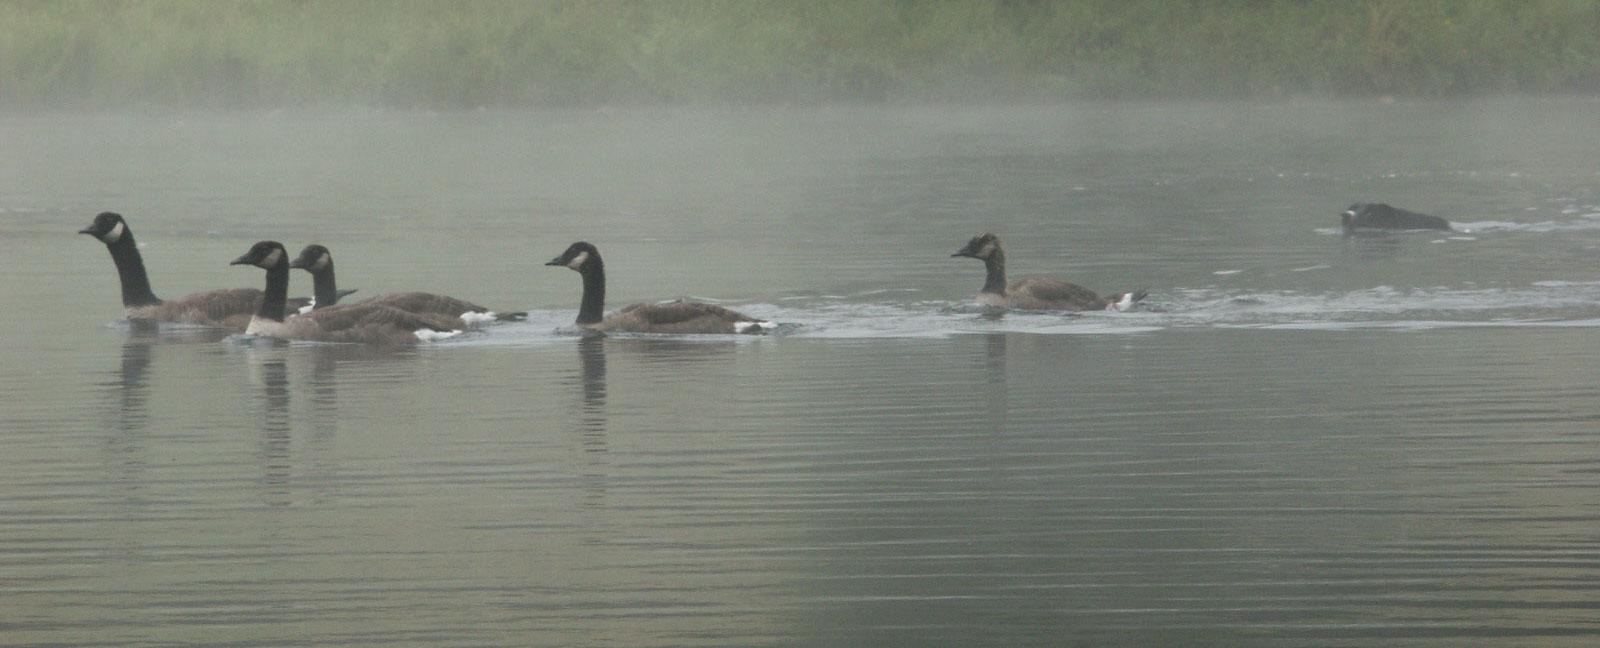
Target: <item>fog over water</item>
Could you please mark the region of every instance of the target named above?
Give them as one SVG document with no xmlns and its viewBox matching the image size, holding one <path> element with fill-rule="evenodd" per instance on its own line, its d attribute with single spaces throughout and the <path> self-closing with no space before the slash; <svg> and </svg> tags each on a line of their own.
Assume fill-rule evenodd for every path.
<svg viewBox="0 0 1600 648">
<path fill-rule="evenodd" d="M 0 635 L 5 645 L 1071 645 L 1589 645 L 1600 631 L 1600 549 L 1594 536 L 1600 419 L 1600 142 L 1595 99 L 1505 99 L 1427 102 L 1162 103 L 426 112 L 369 111 L 4 114 L 0 120 L 0 573 Z M 122 321 L 116 276 L 102 244 L 77 232 L 105 209 L 126 215 L 160 296 L 262 284 L 260 269 L 227 265 L 258 240 L 327 245 L 357 296 L 424 289 L 530 316 L 403 351 L 268 341 L 176 326 L 150 332 Z M 609 307 L 692 296 L 783 323 L 772 336 L 577 336 L 578 275 L 545 263 L 579 239 L 605 254 Z M 1134 312 L 994 313 L 975 304 L 983 265 L 950 254 L 983 231 L 1003 238 L 1012 275 L 1058 275 L 1102 292 L 1150 290 Z M 1343 234 L 1338 213 L 1366 200 L 1449 218 L 1454 231 Z M 290 293 L 310 294 L 310 278 L 295 271 Z"/>
</svg>

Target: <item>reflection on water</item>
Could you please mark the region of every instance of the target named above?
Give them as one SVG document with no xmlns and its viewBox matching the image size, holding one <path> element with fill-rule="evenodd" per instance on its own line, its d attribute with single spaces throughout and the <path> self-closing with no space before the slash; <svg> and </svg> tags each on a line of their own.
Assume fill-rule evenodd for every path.
<svg viewBox="0 0 1600 648">
<path fill-rule="evenodd" d="M 1412 233 L 1372 232 L 1374 233 L 1358 232 L 1344 237 L 1344 248 L 1359 263 L 1378 261 L 1393 261 L 1403 254 L 1411 242 L 1405 239 Z"/>
<path fill-rule="evenodd" d="M 580 418 L 582 431 L 588 436 L 590 432 L 597 432 L 603 437 L 605 425 L 606 375 L 606 341 L 603 336 L 589 335 L 581 338 L 576 345 L 579 358 L 578 382 L 581 386 L 581 403 Z"/>
<path fill-rule="evenodd" d="M 677 367 L 687 374 L 688 368 L 703 364 L 710 365 L 725 365 L 730 362 L 738 347 L 739 339 L 735 336 L 661 336 L 645 334 L 611 334 L 604 337 L 610 342 L 610 347 L 634 360 L 645 364 Z"/>
<path fill-rule="evenodd" d="M 130 334 L 122 346 L 119 365 L 111 374 L 111 379 L 107 384 L 115 394 L 115 398 L 107 401 L 112 404 L 107 410 L 108 428 L 122 432 L 124 437 L 131 437 L 142 431 L 148 422 L 148 414 L 145 405 L 147 391 L 145 384 L 152 359 L 155 340 L 148 336 Z"/>
<path fill-rule="evenodd" d="M 262 471 L 260 482 L 265 501 L 271 506 L 286 506 L 292 503 L 291 491 L 295 468 L 291 451 L 291 397 L 286 359 L 275 349 L 246 348 L 244 355 L 251 372 L 251 382 L 256 389 L 256 414 L 259 424 L 259 461 Z"/>
<path fill-rule="evenodd" d="M 984 336 L 983 358 L 984 378 L 980 383 L 985 393 L 986 406 L 985 425 L 991 427 L 996 434 L 1004 434 L 1006 430 L 1008 403 L 1007 350 L 1008 334 L 998 333 Z"/>
<path fill-rule="evenodd" d="M 607 394 L 606 377 L 607 368 L 606 351 L 607 339 L 600 335 L 584 335 L 577 341 L 578 364 L 575 382 L 578 388 L 575 433 L 580 440 L 583 464 L 581 479 L 583 483 L 581 504 L 587 508 L 600 508 L 605 506 L 611 467 L 608 451 L 606 398 Z M 596 519 L 592 537 L 594 542 L 603 542 L 611 530 L 602 517 Z"/>
<path fill-rule="evenodd" d="M 147 475 L 146 432 L 150 422 L 147 381 L 153 358 L 156 340 L 151 337 L 153 331 L 131 332 L 122 345 L 119 364 L 110 373 L 110 380 L 104 384 L 109 394 L 103 400 L 105 465 L 108 469 L 104 487 L 108 489 L 107 497 L 120 499 L 121 515 L 138 516 L 146 503 L 142 485 Z"/>
</svg>

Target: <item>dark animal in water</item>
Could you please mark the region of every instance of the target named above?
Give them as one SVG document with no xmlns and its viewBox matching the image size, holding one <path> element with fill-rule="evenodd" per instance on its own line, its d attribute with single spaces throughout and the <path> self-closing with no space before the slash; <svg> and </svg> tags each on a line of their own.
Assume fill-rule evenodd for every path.
<svg viewBox="0 0 1600 648">
<path fill-rule="evenodd" d="M 1341 225 L 1347 233 L 1360 229 L 1415 230 L 1437 230 L 1448 231 L 1452 229 L 1449 222 L 1445 219 L 1397 208 L 1384 203 L 1355 203 L 1341 214 Z"/>
</svg>

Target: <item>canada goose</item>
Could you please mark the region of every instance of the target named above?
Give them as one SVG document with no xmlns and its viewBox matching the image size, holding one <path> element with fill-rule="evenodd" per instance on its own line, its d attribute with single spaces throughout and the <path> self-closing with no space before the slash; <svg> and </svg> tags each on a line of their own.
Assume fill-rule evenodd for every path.
<svg viewBox="0 0 1600 648">
<path fill-rule="evenodd" d="M 136 322 L 174 322 L 221 327 L 241 331 L 245 329 L 251 316 L 259 307 L 262 295 L 260 290 L 249 288 L 224 289 L 195 293 L 170 301 L 160 299 L 153 293 L 141 255 L 131 230 L 122 215 L 103 211 L 89 226 L 78 232 L 93 236 L 105 243 L 116 266 L 119 275 L 126 318 Z M 291 307 L 298 308 L 311 300 L 304 298 L 288 300 Z"/>
<path fill-rule="evenodd" d="M 106 245 L 118 271 L 126 317 L 131 320 L 175 322 L 225 327 L 242 330 L 261 302 L 261 291 L 247 288 L 224 289 L 195 293 L 170 301 L 160 299 L 153 293 L 143 261 L 131 230 L 122 216 L 112 212 L 103 212 L 96 217 L 90 226 L 78 231 L 98 238 Z"/>
<path fill-rule="evenodd" d="M 1449 222 L 1445 219 L 1393 207 L 1384 203 L 1355 203 L 1341 214 L 1341 224 L 1347 234 L 1359 229 L 1418 230 L 1439 230 L 1448 231 L 1452 229 Z"/>
<path fill-rule="evenodd" d="M 950 256 L 975 258 L 985 262 L 987 274 L 985 283 L 977 297 L 977 301 L 985 305 L 1030 310 L 1125 310 L 1146 296 L 1143 290 L 1103 297 L 1084 287 L 1059 279 L 1043 277 L 1026 277 L 1007 283 L 1004 250 L 998 237 L 990 232 L 972 238 L 964 247 Z"/>
<path fill-rule="evenodd" d="M 451 297 L 421 292 L 404 292 L 374 296 L 354 303 L 359 304 L 387 306 L 409 312 L 459 318 L 462 324 L 469 325 L 491 321 L 526 320 L 526 312 L 498 313 L 473 303 Z M 348 293 L 336 289 L 334 266 L 330 251 L 322 245 L 314 244 L 305 247 L 296 259 L 290 263 L 289 267 L 307 270 L 313 277 L 315 289 L 312 309 L 324 308 L 324 302 L 331 306 Z"/>
<path fill-rule="evenodd" d="M 576 323 L 585 329 L 603 331 L 686 334 L 714 334 L 759 333 L 776 327 L 772 322 L 761 320 L 712 304 L 680 300 L 664 303 L 641 303 L 628 306 L 604 318 L 605 277 L 603 261 L 595 246 L 581 241 L 572 244 L 565 252 L 545 264 L 549 266 L 565 266 L 579 273 L 583 282 L 583 296 Z"/>
<path fill-rule="evenodd" d="M 247 253 L 232 261 L 230 265 L 253 265 L 266 270 L 266 286 L 260 306 L 245 329 L 245 334 L 301 340 L 397 345 L 447 337 L 460 333 L 457 319 L 406 312 L 388 306 L 353 304 L 328 307 L 290 318 L 285 318 L 286 296 L 290 269 L 286 251 L 280 243 L 273 241 L 257 242 Z"/>
</svg>

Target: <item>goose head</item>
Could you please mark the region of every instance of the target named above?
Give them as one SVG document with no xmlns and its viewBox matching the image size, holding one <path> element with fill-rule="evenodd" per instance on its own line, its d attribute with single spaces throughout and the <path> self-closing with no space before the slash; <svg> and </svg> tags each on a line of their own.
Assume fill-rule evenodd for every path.
<svg viewBox="0 0 1600 648">
<path fill-rule="evenodd" d="M 306 245 L 295 260 L 290 262 L 289 267 L 307 270 L 313 274 L 323 271 L 332 264 L 331 253 L 326 247 L 316 244 Z"/>
<path fill-rule="evenodd" d="M 991 233 L 985 233 L 974 237 L 951 257 L 968 257 L 987 261 L 994 258 L 1000 251 L 1000 242 L 997 236 Z"/>
<path fill-rule="evenodd" d="M 125 235 L 127 228 L 122 215 L 112 212 L 103 212 L 98 214 L 90 226 L 80 230 L 78 233 L 93 236 L 107 244 L 115 243 Z"/>
<path fill-rule="evenodd" d="M 1347 229 L 1353 227 L 1353 221 L 1357 214 L 1366 207 L 1366 203 L 1354 203 L 1348 209 L 1341 213 L 1341 225 Z"/>
<path fill-rule="evenodd" d="M 572 244 L 560 255 L 544 264 L 548 266 L 564 266 L 581 273 L 589 268 L 597 266 L 600 262 L 598 251 L 594 245 L 581 241 Z"/>
<path fill-rule="evenodd" d="M 287 263 L 287 252 L 281 243 L 274 241 L 261 241 L 252 246 L 248 252 L 231 262 L 230 265 L 252 265 L 265 269 L 271 269 Z"/>
</svg>

